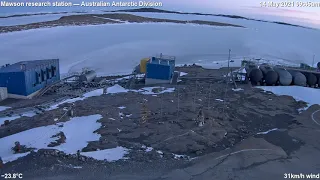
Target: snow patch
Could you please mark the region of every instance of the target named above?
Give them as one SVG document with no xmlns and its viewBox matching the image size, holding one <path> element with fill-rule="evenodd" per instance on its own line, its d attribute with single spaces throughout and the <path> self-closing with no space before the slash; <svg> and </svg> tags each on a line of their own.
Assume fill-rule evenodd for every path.
<svg viewBox="0 0 320 180">
<path fill-rule="evenodd" d="M 10 107 L 4 106 L 0 106 L 0 111 L 3 111 L 7 109 L 12 108 Z"/>
<path fill-rule="evenodd" d="M 280 130 L 278 128 L 274 128 L 269 130 L 268 131 L 256 133 L 259 134 L 263 134 L 264 135 L 270 133 L 270 132 Z"/>
<path fill-rule="evenodd" d="M 3 125 L 5 121 L 8 120 L 10 121 L 18 119 L 22 117 L 32 117 L 36 115 L 36 113 L 31 111 L 23 113 L 20 115 L 14 115 L 10 117 L 9 116 L 1 117 L 0 118 L 0 126 L 2 123 Z"/>
<path fill-rule="evenodd" d="M 84 116 L 71 118 L 70 121 L 65 122 L 54 125 L 45 126 L 31 129 L 5 137 L 0 139 L 1 148 L 0 153 L 4 163 L 15 160 L 20 157 L 27 155 L 29 153 L 19 154 L 14 154 L 11 149 L 15 141 L 19 141 L 23 145 L 27 146 L 29 148 L 42 149 L 40 148 L 52 149 L 56 149 L 62 151 L 66 153 L 73 154 L 87 146 L 89 141 L 96 141 L 100 139 L 100 134 L 92 133 L 102 125 L 96 121 L 102 118 L 102 116 L 98 114 L 96 115 Z M 59 133 L 63 132 L 66 137 L 66 142 L 58 146 L 54 147 L 48 147 L 49 144 L 58 139 L 51 137 Z M 59 127 L 59 125 L 63 125 L 63 127 Z"/>
<path fill-rule="evenodd" d="M 184 76 L 188 74 L 189 73 L 181 72 L 180 71 L 180 76 Z"/>
<path fill-rule="evenodd" d="M 242 91 L 244 89 L 240 88 L 235 88 L 237 89 L 233 88 L 232 89 L 232 90 L 237 92 L 238 91 Z"/>
<path fill-rule="evenodd" d="M 149 152 L 153 150 L 153 148 L 151 147 L 147 147 L 145 151 L 145 152 Z"/>
<path fill-rule="evenodd" d="M 183 155 L 173 154 L 175 159 L 179 159 L 189 157 L 187 155 Z"/>
<path fill-rule="evenodd" d="M 126 154 L 128 154 L 129 150 L 129 149 L 119 146 L 118 147 L 109 149 L 102 150 L 89 152 L 82 152 L 81 155 L 94 158 L 94 159 L 101 160 L 105 160 L 109 162 L 117 161 L 118 160 L 123 159 Z"/>
</svg>

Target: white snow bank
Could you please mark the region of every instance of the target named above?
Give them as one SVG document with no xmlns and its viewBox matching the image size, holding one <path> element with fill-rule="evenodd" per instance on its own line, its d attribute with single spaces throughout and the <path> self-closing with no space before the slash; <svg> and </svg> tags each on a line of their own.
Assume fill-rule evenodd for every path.
<svg viewBox="0 0 320 180">
<path fill-rule="evenodd" d="M 269 130 L 268 131 L 256 133 L 259 134 L 263 134 L 264 135 L 270 133 L 270 132 L 278 130 L 278 128 L 274 128 Z"/>
<path fill-rule="evenodd" d="M 173 154 L 175 159 L 188 158 L 188 156 L 186 155 Z"/>
<path fill-rule="evenodd" d="M 232 89 L 232 90 L 237 92 L 238 91 L 242 91 L 244 89 L 240 88 L 235 88 L 237 89 L 233 88 Z"/>
<path fill-rule="evenodd" d="M 285 95 L 292 96 L 295 100 L 299 101 L 303 101 L 307 103 L 308 103 L 308 107 L 315 104 L 320 104 L 320 90 L 318 89 L 306 87 L 296 86 L 259 86 L 256 88 L 258 88 L 262 89 L 266 91 L 270 91 L 275 94 L 278 95 Z"/>
<path fill-rule="evenodd" d="M 180 73 L 179 75 L 181 76 L 179 77 L 187 75 L 189 73 L 181 72 Z"/>
<path fill-rule="evenodd" d="M 3 111 L 7 109 L 12 108 L 10 107 L 4 106 L 0 106 L 0 111 Z"/>
<path fill-rule="evenodd" d="M 89 141 L 97 141 L 102 136 L 99 134 L 93 133 L 93 132 L 101 127 L 101 124 L 96 121 L 102 118 L 102 116 L 97 114 L 98 115 L 95 115 L 79 117 L 72 118 L 71 120 L 64 123 L 61 131 L 65 133 L 66 139 L 66 143 L 60 145 L 55 148 L 57 148 L 62 151 L 72 154 L 77 152 L 77 150 L 81 150 L 83 148 L 87 146 Z"/>
<path fill-rule="evenodd" d="M 64 152 L 69 153 L 76 153 L 76 151 L 81 149 L 87 146 L 88 141 L 94 141 L 99 140 L 100 136 L 101 135 L 93 133 L 96 130 L 102 125 L 96 121 L 102 118 L 102 116 L 97 114 L 98 115 L 94 115 L 79 117 L 74 117 L 69 121 L 64 123 L 60 123 L 56 125 L 52 125 L 35 128 L 5 137 L 0 139 L 1 148 L 0 149 L 0 154 L 4 162 L 4 163 L 15 160 L 18 158 L 28 154 L 29 153 L 19 154 L 14 154 L 11 149 L 14 145 L 14 141 L 19 141 L 21 145 L 25 145 L 30 148 L 34 148 L 38 149 L 45 148 L 57 149 Z M 59 133 L 59 132 L 63 132 L 66 137 L 66 142 L 56 147 L 46 147 L 51 143 L 58 139 L 51 137 L 55 135 Z M 59 125 L 63 125 L 63 127 L 59 127 Z"/>
<path fill-rule="evenodd" d="M 118 159 L 123 159 L 123 157 L 127 154 L 128 154 L 129 149 L 119 146 L 119 147 L 108 149 L 96 151 L 88 152 L 82 152 L 81 155 L 94 158 L 94 159 L 101 160 L 105 160 L 110 162 L 120 160 Z"/>
<path fill-rule="evenodd" d="M 31 111 L 30 112 L 26 112 L 20 115 L 14 115 L 10 117 L 9 116 L 1 117 L 0 118 L 0 125 L 2 124 L 7 120 L 11 121 L 14 120 L 15 120 L 22 117 L 32 117 L 36 115 L 36 113 Z"/>
<path fill-rule="evenodd" d="M 121 86 L 117 84 L 113 86 L 108 88 L 107 91 L 108 95 L 110 92 L 111 94 L 116 93 L 124 93 L 129 91 L 127 90 Z"/>
<path fill-rule="evenodd" d="M 184 76 L 188 74 L 189 73 L 181 72 L 180 71 L 180 76 Z"/>
</svg>

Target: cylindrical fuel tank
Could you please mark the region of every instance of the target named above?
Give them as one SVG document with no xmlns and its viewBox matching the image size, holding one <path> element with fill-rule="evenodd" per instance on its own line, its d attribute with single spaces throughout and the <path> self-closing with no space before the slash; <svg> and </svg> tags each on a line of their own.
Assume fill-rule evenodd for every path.
<svg viewBox="0 0 320 180">
<path fill-rule="evenodd" d="M 255 68 L 251 69 L 249 76 L 250 80 L 253 84 L 256 84 L 262 81 L 263 75 L 260 69 L 258 68 Z"/>
<path fill-rule="evenodd" d="M 278 73 L 279 77 L 279 81 L 280 85 L 287 86 L 289 86 L 292 82 L 292 76 L 286 69 L 279 67 L 275 67 L 274 70 Z"/>
<path fill-rule="evenodd" d="M 317 82 L 319 88 L 320 86 L 320 74 L 317 74 Z"/>
<path fill-rule="evenodd" d="M 313 73 L 309 72 L 302 72 L 300 73 L 304 74 L 307 80 L 307 84 L 310 86 L 315 86 L 317 82 L 317 78 Z"/>
<path fill-rule="evenodd" d="M 247 77 L 249 77 L 252 70 L 252 69 L 256 69 L 258 67 L 254 64 L 248 64 L 245 66 L 246 74 L 247 72 Z"/>
<path fill-rule="evenodd" d="M 97 75 L 95 71 L 89 71 L 79 76 L 79 80 L 83 82 L 83 81 L 90 82 L 94 80 L 94 79 Z"/>
<path fill-rule="evenodd" d="M 304 76 L 301 72 L 294 70 L 289 70 L 289 72 L 292 76 L 293 77 L 292 84 L 299 86 L 306 86 L 306 82 L 307 82 L 305 75 Z"/>
<path fill-rule="evenodd" d="M 268 85 L 272 85 L 276 84 L 279 78 L 279 76 L 277 72 L 273 70 L 270 66 L 262 65 L 259 67 L 263 74 L 263 79 L 264 79 L 266 84 Z"/>
</svg>

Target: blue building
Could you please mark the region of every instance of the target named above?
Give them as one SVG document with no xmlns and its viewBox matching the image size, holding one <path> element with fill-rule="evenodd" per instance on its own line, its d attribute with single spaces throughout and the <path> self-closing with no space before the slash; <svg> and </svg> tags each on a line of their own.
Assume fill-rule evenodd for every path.
<svg viewBox="0 0 320 180">
<path fill-rule="evenodd" d="M 9 98 L 30 98 L 36 94 L 36 93 L 47 85 L 60 80 L 59 59 L 48 59 L 44 60 L 22 61 L 11 65 L 7 65 L 1 68 L 0 69 L 0 85 L 1 89 L 6 88 Z"/>
<path fill-rule="evenodd" d="M 148 63 L 146 65 L 146 78 L 145 80 L 146 84 L 156 84 L 167 83 L 171 83 L 172 78 L 174 70 L 175 70 L 175 58 L 161 57 L 152 57 Z"/>
</svg>

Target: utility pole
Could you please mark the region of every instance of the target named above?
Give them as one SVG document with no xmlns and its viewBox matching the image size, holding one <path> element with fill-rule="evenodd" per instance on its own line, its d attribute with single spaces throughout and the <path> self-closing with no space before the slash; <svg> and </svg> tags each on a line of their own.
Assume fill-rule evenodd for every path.
<svg viewBox="0 0 320 180">
<path fill-rule="evenodd" d="M 231 54 L 231 49 L 229 49 L 229 53 L 228 62 L 228 72 L 230 72 L 230 60 L 231 56 L 230 58 Z"/>
<path fill-rule="evenodd" d="M 208 100 L 208 111 L 210 108 L 211 94 L 211 88 L 212 84 L 210 83 L 209 93 Z"/>
<path fill-rule="evenodd" d="M 161 105 L 161 110 L 160 115 L 161 113 L 161 121 L 163 117 L 163 95 L 165 93 L 163 93 L 161 94 L 160 95 L 160 99 L 161 103 L 160 101 Z"/>
<path fill-rule="evenodd" d="M 178 105 L 177 110 L 177 120 L 179 120 L 179 115 L 180 103 L 179 98 L 180 100 L 179 95 L 179 85 L 177 85 L 178 89 L 177 92 L 177 96 L 178 100 L 177 98 Z"/>
<path fill-rule="evenodd" d="M 193 101 L 193 108 L 195 112 L 196 110 L 196 103 L 197 89 L 197 82 L 199 81 L 196 81 L 195 85 L 196 83 L 195 93 Z"/>
</svg>

